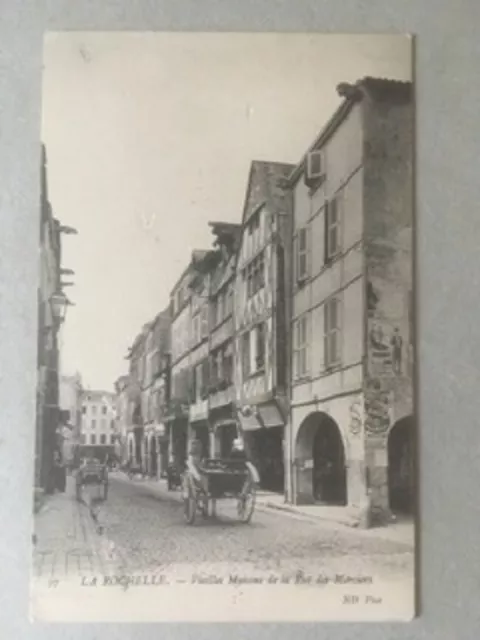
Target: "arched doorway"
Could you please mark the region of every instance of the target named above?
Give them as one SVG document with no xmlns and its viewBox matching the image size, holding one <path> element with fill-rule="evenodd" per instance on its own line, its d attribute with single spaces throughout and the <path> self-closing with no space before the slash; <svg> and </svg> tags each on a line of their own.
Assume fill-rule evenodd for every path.
<svg viewBox="0 0 480 640">
<path fill-rule="evenodd" d="M 392 512 L 409 515 L 413 513 L 414 497 L 414 430 L 413 417 L 409 416 L 396 422 L 392 427 L 388 436 L 388 471 L 389 505 Z"/>
<path fill-rule="evenodd" d="M 150 445 L 149 449 L 150 461 L 150 476 L 157 476 L 157 439 L 153 434 L 150 438 Z"/>
<path fill-rule="evenodd" d="M 310 503 L 315 502 L 332 505 L 347 505 L 347 490 L 345 456 L 344 446 L 340 430 L 336 422 L 327 414 L 320 412 L 311 413 L 303 422 L 297 436 L 295 453 L 297 473 L 297 503 Z"/>
</svg>

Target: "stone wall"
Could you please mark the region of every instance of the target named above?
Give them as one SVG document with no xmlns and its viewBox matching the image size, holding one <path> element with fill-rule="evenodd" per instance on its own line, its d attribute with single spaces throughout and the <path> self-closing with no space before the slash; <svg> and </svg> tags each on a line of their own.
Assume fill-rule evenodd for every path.
<svg viewBox="0 0 480 640">
<path fill-rule="evenodd" d="M 367 480 L 374 519 L 383 520 L 389 515 L 388 470 L 388 434 L 395 420 L 413 413 L 413 399 L 411 305 L 413 287 L 412 268 L 413 186 L 413 109 L 411 100 L 406 100 L 404 93 L 401 99 L 385 97 L 381 100 L 364 100 L 365 139 L 364 182 L 364 213 L 367 317 L 366 324 L 366 364 L 364 388 L 365 414 L 365 459 L 367 467 Z"/>
</svg>

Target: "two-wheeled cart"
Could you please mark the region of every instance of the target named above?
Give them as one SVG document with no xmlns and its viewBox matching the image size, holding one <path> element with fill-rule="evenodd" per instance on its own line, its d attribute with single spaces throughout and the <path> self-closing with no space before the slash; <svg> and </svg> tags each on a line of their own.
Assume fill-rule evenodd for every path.
<svg viewBox="0 0 480 640">
<path fill-rule="evenodd" d="M 184 506 L 184 514 L 186 522 L 191 525 L 195 522 L 196 516 L 199 512 L 205 518 L 216 515 L 216 500 L 231 498 L 236 499 L 237 514 L 240 521 L 244 523 L 250 523 L 255 508 L 256 486 L 258 474 L 252 464 L 242 460 L 224 459 L 208 459 L 203 461 L 198 474 L 194 473 L 188 467 L 183 475 L 183 481 L 182 485 Z"/>
</svg>

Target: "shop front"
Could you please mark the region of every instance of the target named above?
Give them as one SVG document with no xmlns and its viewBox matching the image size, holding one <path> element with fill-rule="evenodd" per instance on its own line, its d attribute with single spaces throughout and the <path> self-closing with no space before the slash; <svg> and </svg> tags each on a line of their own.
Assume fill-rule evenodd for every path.
<svg viewBox="0 0 480 640">
<path fill-rule="evenodd" d="M 186 462 L 187 452 L 188 428 L 188 416 L 176 418 L 173 421 L 169 422 L 169 457 L 178 464 L 182 465 Z"/>
<path fill-rule="evenodd" d="M 166 476 L 168 464 L 169 440 L 169 432 L 166 424 L 161 423 L 155 425 L 156 451 L 155 449 L 156 467 L 157 465 L 156 475 L 159 479 Z"/>
<path fill-rule="evenodd" d="M 284 494 L 285 486 L 284 445 L 285 423 L 281 412 L 276 403 L 271 402 L 267 404 L 244 408 L 238 412 L 239 421 L 245 444 L 245 448 L 248 456 L 256 467 L 260 476 L 260 485 L 263 490 Z"/>
<path fill-rule="evenodd" d="M 210 457 L 210 438 L 209 431 L 208 422 L 204 420 L 200 420 L 194 422 L 190 424 L 190 441 L 196 440 L 201 444 L 202 457 Z"/>
<path fill-rule="evenodd" d="M 213 440 L 214 444 L 213 451 L 213 457 L 222 458 L 229 458 L 233 448 L 233 442 L 238 436 L 238 428 L 236 420 L 231 417 L 229 418 L 217 419 L 213 424 Z"/>
</svg>

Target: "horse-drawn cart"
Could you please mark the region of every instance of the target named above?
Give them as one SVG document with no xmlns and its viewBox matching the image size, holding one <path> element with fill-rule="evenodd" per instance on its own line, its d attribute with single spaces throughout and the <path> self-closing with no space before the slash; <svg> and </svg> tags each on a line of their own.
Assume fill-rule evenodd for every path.
<svg viewBox="0 0 480 640">
<path fill-rule="evenodd" d="M 258 473 L 251 463 L 240 460 L 232 460 L 208 459 L 202 462 L 201 469 L 195 469 L 188 465 L 183 477 L 183 493 L 185 521 L 189 524 L 194 524 L 197 513 L 201 513 L 205 518 L 216 513 L 216 503 L 217 499 L 231 498 L 236 499 L 237 514 L 241 522 L 247 523 L 251 520 L 255 506 L 256 485 L 258 481 Z"/>
</svg>

